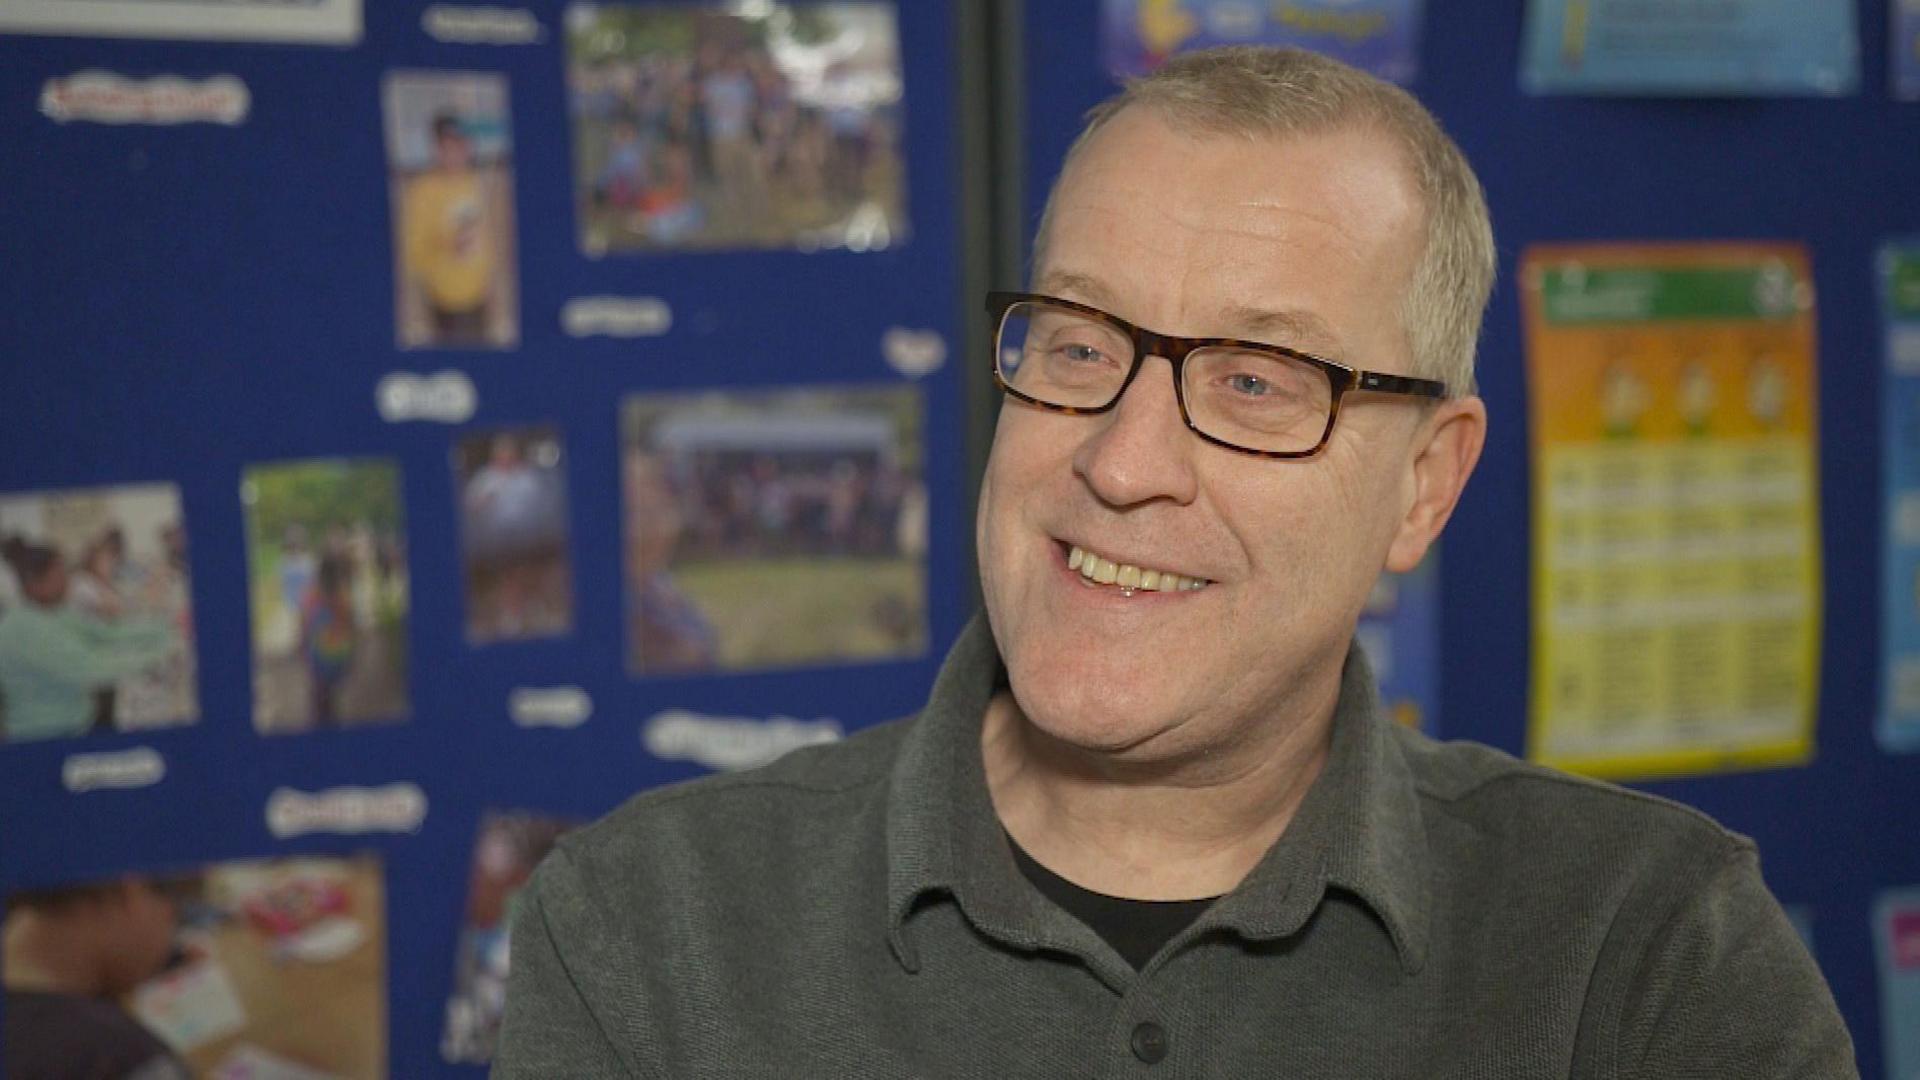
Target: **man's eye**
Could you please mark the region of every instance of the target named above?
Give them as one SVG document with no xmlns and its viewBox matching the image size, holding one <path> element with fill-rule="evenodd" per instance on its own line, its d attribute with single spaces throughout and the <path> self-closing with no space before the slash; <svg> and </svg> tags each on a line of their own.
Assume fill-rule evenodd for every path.
<svg viewBox="0 0 1920 1080">
<path fill-rule="evenodd" d="M 1236 393 L 1253 397 L 1267 396 L 1275 392 L 1275 387 L 1267 380 L 1257 375 L 1243 373 L 1227 377 L 1227 385 Z"/>
<path fill-rule="evenodd" d="M 1102 359 L 1102 354 L 1096 346 L 1069 343 L 1062 346 L 1061 351 L 1065 358 L 1077 362 L 1096 362 Z"/>
</svg>

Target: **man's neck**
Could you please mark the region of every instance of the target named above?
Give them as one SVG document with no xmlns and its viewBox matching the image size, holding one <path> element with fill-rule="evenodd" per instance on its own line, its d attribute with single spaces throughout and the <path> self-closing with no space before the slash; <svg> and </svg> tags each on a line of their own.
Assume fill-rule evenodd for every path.
<svg viewBox="0 0 1920 1080">
<path fill-rule="evenodd" d="M 1145 900 L 1180 900 L 1220 896 L 1237 886 L 1285 831 L 1327 759 L 1339 681 L 1336 671 L 1328 687 L 1305 708 L 1279 711 L 1238 740 L 1172 761 L 1133 762 L 1068 744 L 1047 735 L 1025 717 L 1010 692 L 1002 691 L 990 702 L 984 719 L 981 744 L 987 783 L 996 814 L 1013 839 L 1039 863 L 1075 884 L 1106 895 Z"/>
</svg>

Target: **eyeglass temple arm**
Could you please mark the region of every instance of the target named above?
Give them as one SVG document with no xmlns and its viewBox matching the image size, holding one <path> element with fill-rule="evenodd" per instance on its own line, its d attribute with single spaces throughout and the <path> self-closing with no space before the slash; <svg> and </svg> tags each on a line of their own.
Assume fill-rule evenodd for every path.
<svg viewBox="0 0 1920 1080">
<path fill-rule="evenodd" d="M 1445 384 L 1435 380 L 1365 371 L 1355 371 L 1354 389 L 1402 394 L 1423 397 L 1444 398 L 1448 392 Z"/>
</svg>

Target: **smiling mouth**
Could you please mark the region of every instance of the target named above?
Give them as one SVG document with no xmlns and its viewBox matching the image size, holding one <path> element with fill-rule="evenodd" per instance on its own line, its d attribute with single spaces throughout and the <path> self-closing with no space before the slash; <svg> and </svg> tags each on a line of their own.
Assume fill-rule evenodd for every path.
<svg viewBox="0 0 1920 1080">
<path fill-rule="evenodd" d="M 1080 547 L 1063 543 L 1066 553 L 1067 568 L 1080 574 L 1083 584 L 1092 587 L 1108 587 L 1117 589 L 1125 596 L 1131 596 L 1137 591 L 1167 592 L 1197 591 L 1212 583 L 1208 580 L 1161 569 L 1119 562 Z"/>
</svg>

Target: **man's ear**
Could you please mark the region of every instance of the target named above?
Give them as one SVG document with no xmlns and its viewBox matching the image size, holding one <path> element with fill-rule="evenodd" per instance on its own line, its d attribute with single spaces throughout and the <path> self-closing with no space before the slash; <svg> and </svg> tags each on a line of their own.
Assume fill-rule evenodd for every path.
<svg viewBox="0 0 1920 1080">
<path fill-rule="evenodd" d="M 1443 401 L 1433 407 L 1416 432 L 1411 450 L 1412 498 L 1387 554 L 1386 569 L 1398 573 L 1413 571 L 1447 523 L 1484 447 L 1487 418 L 1484 403 L 1476 395 Z"/>
</svg>

